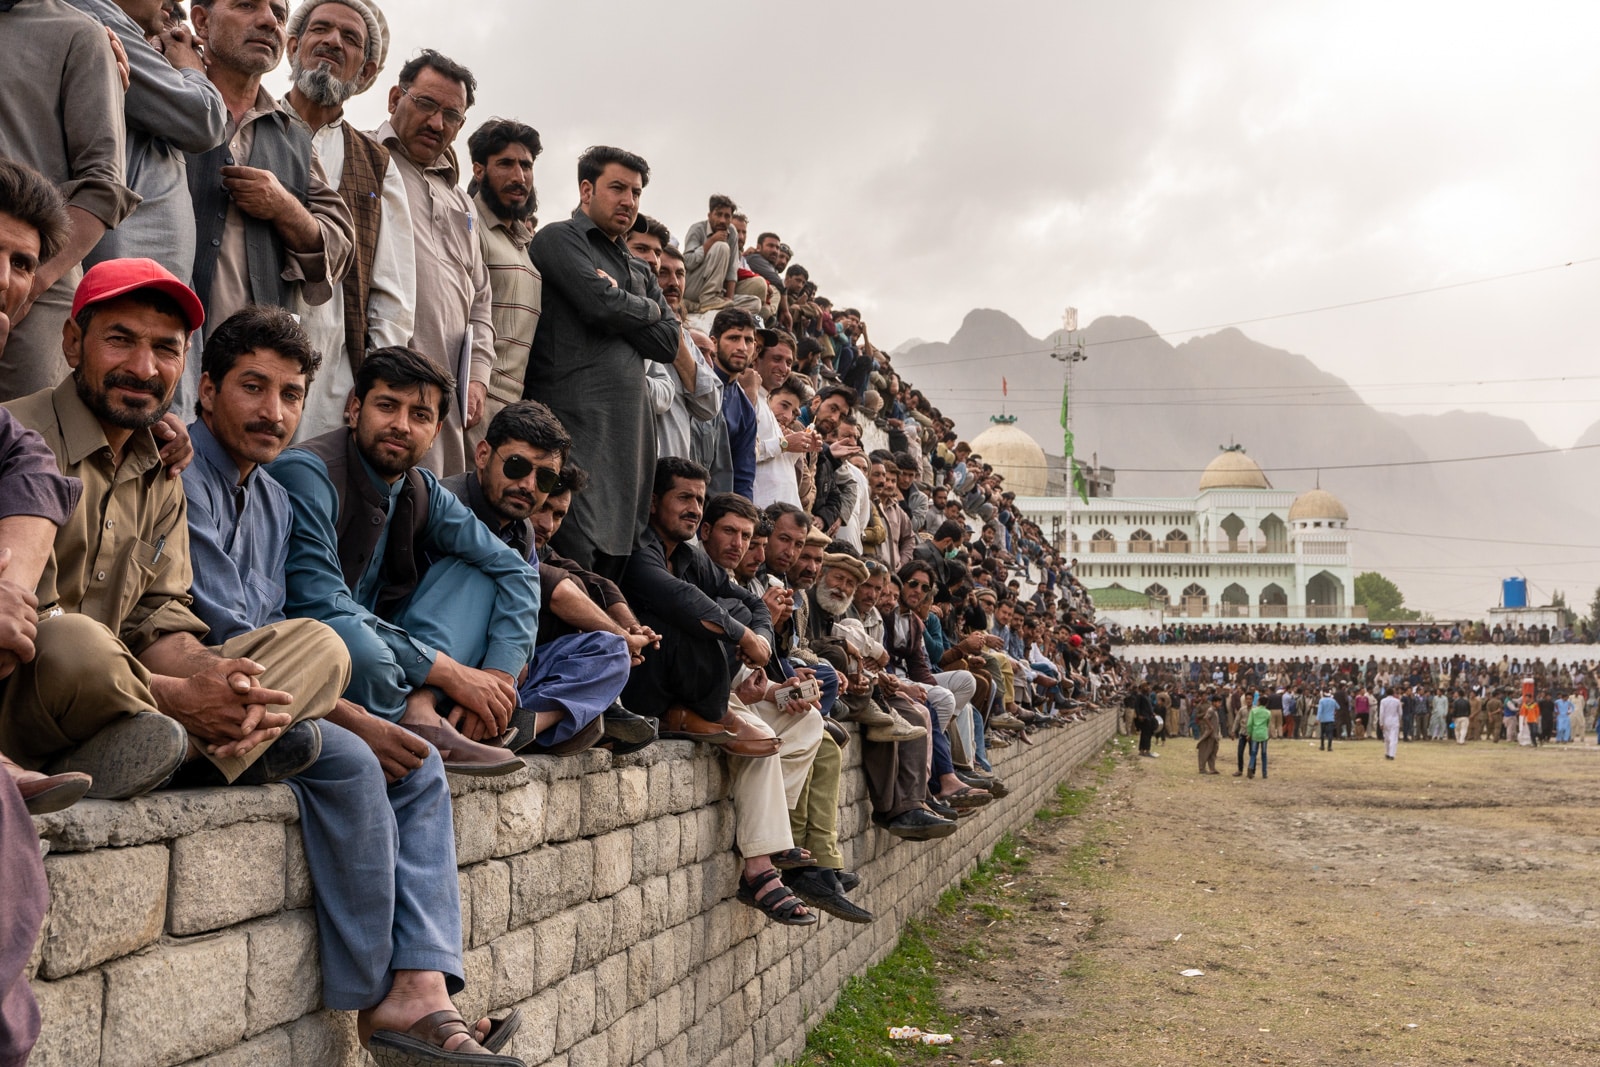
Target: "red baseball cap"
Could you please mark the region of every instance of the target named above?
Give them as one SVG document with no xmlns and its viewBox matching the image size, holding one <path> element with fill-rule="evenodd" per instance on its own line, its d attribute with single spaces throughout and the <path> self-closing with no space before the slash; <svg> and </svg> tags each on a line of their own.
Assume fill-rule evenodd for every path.
<svg viewBox="0 0 1600 1067">
<path fill-rule="evenodd" d="M 129 258 L 103 261 L 86 272 L 75 292 L 71 312 L 75 318 L 84 307 L 109 300 L 140 289 L 154 289 L 171 297 L 179 304 L 187 320 L 191 332 L 200 328 L 206 319 L 202 302 L 191 289 L 157 262 L 146 258 Z"/>
</svg>

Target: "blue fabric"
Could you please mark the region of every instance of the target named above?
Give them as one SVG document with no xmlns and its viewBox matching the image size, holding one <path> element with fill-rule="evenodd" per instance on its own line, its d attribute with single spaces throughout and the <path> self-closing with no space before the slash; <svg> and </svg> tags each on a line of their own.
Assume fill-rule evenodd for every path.
<svg viewBox="0 0 1600 1067">
<path fill-rule="evenodd" d="M 747 499 L 753 499 L 753 485 L 756 461 L 757 415 L 749 396 L 718 367 L 715 371 L 724 384 L 722 412 L 726 423 L 733 466 L 734 491 Z"/>
<path fill-rule="evenodd" d="M 461 918 L 450 792 L 441 759 L 432 749 L 421 767 L 389 786 L 375 755 L 357 735 L 323 721 L 321 756 L 309 769 L 287 780 L 299 806 L 306 857 L 315 892 L 324 1006 L 335 1011 L 371 1008 L 387 995 L 396 970 L 441 971 L 452 995 L 464 988 Z"/>
<path fill-rule="evenodd" d="M 1258 751 L 1259 753 L 1262 776 L 1266 777 L 1268 772 L 1267 759 L 1267 748 L 1268 742 L 1264 740 L 1250 740 L 1249 745 L 1249 753 L 1248 770 L 1253 774 L 1256 767 Z"/>
<path fill-rule="evenodd" d="M 539 647 L 526 679 L 518 688 L 519 705 L 537 712 L 559 710 L 567 713 L 558 723 L 545 729 L 536 737 L 540 743 L 550 745 L 568 740 L 603 713 L 620 695 L 629 677 L 630 659 L 625 638 L 609 632 L 597 631 L 564 635 Z"/>
<path fill-rule="evenodd" d="M 202 420 L 188 426 L 196 457 L 181 477 L 186 497 L 194 613 L 211 629 L 205 641 L 213 646 L 285 618 L 283 579 L 288 555 L 287 536 L 291 520 L 289 493 L 259 466 L 239 486 L 238 468 Z M 244 507 L 236 507 L 236 489 Z"/>
<path fill-rule="evenodd" d="M 984 718 L 980 713 L 972 715 L 973 725 L 974 747 L 974 762 L 976 766 L 989 773 L 993 773 L 993 768 L 987 757 L 988 751 L 986 741 L 986 724 Z"/>
<path fill-rule="evenodd" d="M 349 698 L 386 717 L 397 720 L 408 692 L 424 684 L 439 650 L 470 666 L 499 670 L 516 678 L 533 655 L 540 597 L 537 571 L 491 532 L 426 470 L 419 471 L 428 487 L 429 515 L 419 552 L 446 560 L 429 571 L 405 608 L 389 621 L 373 613 L 378 589 L 371 570 L 360 580 L 358 594 L 346 586 L 337 554 L 338 495 L 321 460 L 307 451 L 292 448 L 268 468 L 289 493 L 293 517 L 286 571 L 286 610 L 292 615 L 315 618 L 333 627 L 347 641 L 355 666 Z M 368 665 L 382 672 L 382 679 L 363 676 Z M 466 571 L 473 571 L 484 581 L 466 582 Z M 361 689 L 372 703 L 354 694 Z M 384 556 L 381 545 L 373 559 Z M 470 621 L 472 633 L 461 632 Z"/>
</svg>

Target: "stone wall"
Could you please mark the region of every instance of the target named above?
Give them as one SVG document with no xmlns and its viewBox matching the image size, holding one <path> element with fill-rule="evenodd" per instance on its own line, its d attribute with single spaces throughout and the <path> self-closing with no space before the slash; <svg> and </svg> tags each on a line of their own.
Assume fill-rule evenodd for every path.
<svg viewBox="0 0 1600 1067">
<path fill-rule="evenodd" d="M 841 801 L 841 839 L 847 861 L 864 879 L 856 897 L 879 916 L 869 927 L 824 917 L 816 927 L 781 928 L 733 899 L 737 875 L 723 762 L 705 748 L 671 741 L 616 760 L 603 751 L 563 760 L 535 756 L 525 773 L 487 781 L 452 779 L 468 985 L 456 1003 L 468 1018 L 521 1005 L 525 1022 L 509 1050 L 532 1064 L 574 1067 L 643 1063 L 657 1067 L 767 1067 L 792 1061 L 845 982 L 890 952 L 903 925 L 984 857 L 1002 834 L 1029 820 L 1063 778 L 1113 736 L 1115 715 L 1103 714 L 996 753 L 996 767 L 1013 790 L 940 842 L 902 842 L 871 826 L 862 774 L 847 769 Z M 356 1045 L 352 1014 L 321 1011 L 315 919 L 294 801 L 286 786 L 176 792 L 124 803 L 92 802 L 36 821 L 51 850 L 45 859 L 52 899 L 31 982 L 45 1017 L 35 1067 L 354 1067 L 372 1062 Z M 846 767 L 859 768 L 859 745 L 846 748 Z"/>
</svg>

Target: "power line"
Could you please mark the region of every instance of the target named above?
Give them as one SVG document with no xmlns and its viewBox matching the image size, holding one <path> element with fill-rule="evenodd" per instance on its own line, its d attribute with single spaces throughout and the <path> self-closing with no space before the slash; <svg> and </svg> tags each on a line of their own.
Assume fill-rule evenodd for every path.
<svg viewBox="0 0 1600 1067">
<path fill-rule="evenodd" d="M 1085 348 L 1212 331 L 1380 303 L 1496 282 L 1600 262 L 1600 255 L 1575 260 L 1430 287 L 1232 321 L 1167 331 L 1153 331 L 1143 334 L 1083 342 Z M 988 353 L 942 360 L 918 361 L 912 369 L 1016 356 L 1049 353 L 1055 350 L 1052 346 L 1001 353 Z"/>
<path fill-rule="evenodd" d="M 1410 537 L 1441 541 L 1464 542 L 1546 548 L 1557 548 L 1594 551 L 1600 551 L 1600 545 L 1588 544 L 1577 544 L 1471 537 L 1466 536 L 1372 529 L 1351 526 L 1346 528 L 1353 532 L 1386 536 Z"/>
<path fill-rule="evenodd" d="M 1388 469 L 1464 463 L 1571 453 L 1600 449 L 1600 443 L 1565 448 L 1552 448 L 1470 456 L 1403 461 L 1392 461 L 1365 463 L 1287 465 L 1259 465 L 1262 472 L 1292 472 Z M 1203 474 L 1208 468 L 1140 468 L 1120 466 L 1110 466 L 1116 473 L 1165 474 Z M 1049 464 L 1008 464 L 1003 465 L 1012 469 L 1055 469 Z M 1600 549 L 1600 545 L 1588 546 L 1567 546 Z M 1543 542 L 1529 542 L 1536 545 Z"/>
<path fill-rule="evenodd" d="M 1388 388 L 1398 389 L 1415 388 L 1469 387 L 1514 384 L 1532 384 L 1600 380 L 1600 375 L 1563 375 L 1559 376 L 1437 380 L 1400 382 L 1348 383 L 1302 383 L 1160 386 L 1082 386 L 1074 388 L 1073 394 L 1109 392 L 1181 392 L 1185 393 L 1227 391 L 1266 390 L 1290 390 L 1311 393 L 1339 392 L 1349 390 Z M 1002 393 L 1001 388 L 989 387 L 944 386 L 917 390 L 923 393 L 995 394 Z"/>
</svg>

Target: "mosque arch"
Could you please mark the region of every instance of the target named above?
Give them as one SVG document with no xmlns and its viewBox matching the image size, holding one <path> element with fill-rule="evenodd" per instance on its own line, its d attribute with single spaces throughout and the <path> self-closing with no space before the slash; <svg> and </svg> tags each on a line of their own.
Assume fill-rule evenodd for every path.
<svg viewBox="0 0 1600 1067">
<path fill-rule="evenodd" d="M 1311 617 L 1331 617 L 1341 613 L 1344 602 L 1344 585 L 1338 578 L 1328 571 L 1324 570 L 1317 573 L 1306 584 L 1306 605 L 1307 615 Z"/>
<path fill-rule="evenodd" d="M 1238 583 L 1231 583 L 1221 592 L 1220 601 L 1223 615 L 1231 617 L 1244 617 L 1249 615 L 1249 596 L 1243 586 Z"/>
<path fill-rule="evenodd" d="M 1094 553 L 1107 553 L 1115 551 L 1115 536 L 1108 530 L 1103 528 L 1096 531 L 1091 538 L 1090 550 Z"/>
<path fill-rule="evenodd" d="M 1156 583 L 1147 587 L 1144 591 L 1145 595 L 1150 597 L 1153 601 L 1157 601 L 1161 607 L 1170 606 L 1171 597 L 1169 592 L 1166 587 L 1158 583 Z"/>
<path fill-rule="evenodd" d="M 1179 529 L 1174 529 L 1167 533 L 1165 539 L 1165 551 L 1170 554 L 1184 554 L 1190 552 L 1190 542 L 1188 534 L 1184 531 Z"/>
<path fill-rule="evenodd" d="M 1285 590 L 1276 583 L 1271 583 L 1262 590 L 1258 599 L 1260 609 L 1259 614 L 1263 617 L 1287 617 L 1288 598 Z"/>
<path fill-rule="evenodd" d="M 1204 615 L 1210 600 L 1205 588 L 1197 583 L 1191 583 L 1183 590 L 1182 597 L 1184 611 L 1190 615 Z"/>
<path fill-rule="evenodd" d="M 1241 535 L 1246 528 L 1244 521 L 1236 514 L 1231 513 L 1219 523 L 1219 529 L 1227 536 L 1227 552 L 1240 552 L 1239 540 Z"/>
<path fill-rule="evenodd" d="M 1263 551 L 1270 553 L 1284 553 L 1288 551 L 1288 527 L 1282 518 L 1275 514 L 1268 514 L 1262 521 L 1259 528 L 1265 545 Z"/>
<path fill-rule="evenodd" d="M 1151 534 L 1141 527 L 1130 534 L 1128 548 L 1130 552 L 1148 554 L 1154 552 L 1154 540 Z"/>
</svg>

